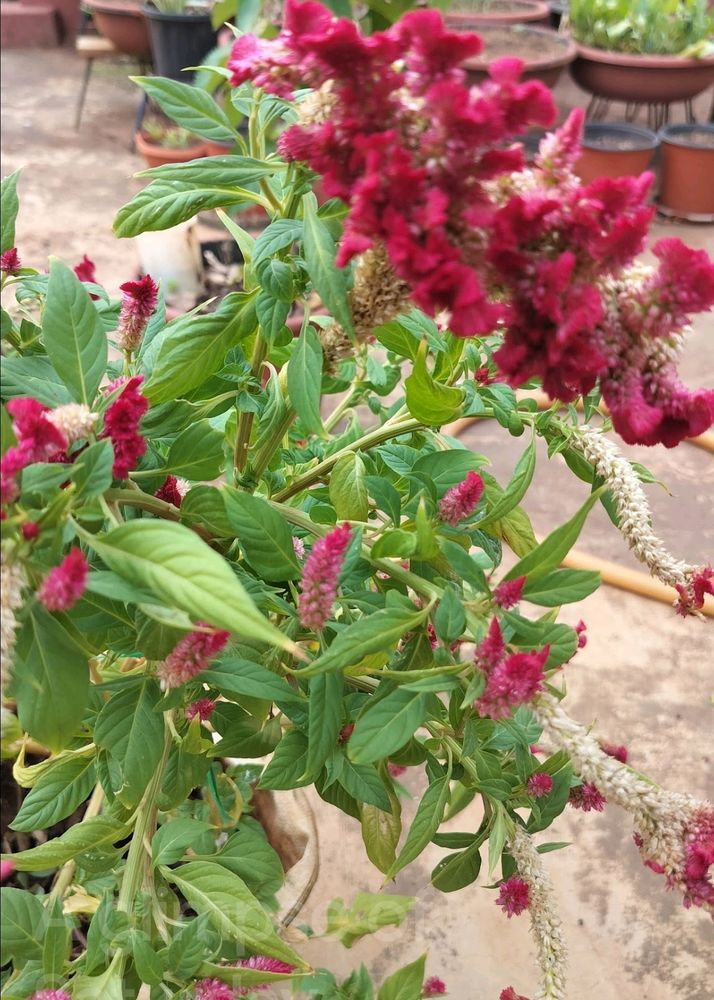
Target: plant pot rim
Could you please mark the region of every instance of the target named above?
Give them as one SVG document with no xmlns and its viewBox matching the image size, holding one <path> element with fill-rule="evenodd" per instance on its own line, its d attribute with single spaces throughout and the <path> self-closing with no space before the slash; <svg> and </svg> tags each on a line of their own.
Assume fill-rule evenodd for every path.
<svg viewBox="0 0 714 1000">
<path fill-rule="evenodd" d="M 472 11 L 453 9 L 446 13 L 445 20 L 447 25 L 463 25 L 472 23 L 476 26 L 493 24 L 499 26 L 510 23 L 523 23 L 545 21 L 549 16 L 550 10 L 545 0 L 494 0 L 495 4 L 501 3 L 505 6 L 516 6 L 514 10 L 485 9 Z"/>
<path fill-rule="evenodd" d="M 195 11 L 178 13 L 172 12 L 164 12 L 159 10 L 151 3 L 146 2 L 142 4 L 141 9 L 144 15 L 154 20 L 177 21 L 211 21 L 211 15 L 210 11 L 203 11 L 199 12 Z"/>
<path fill-rule="evenodd" d="M 95 11 L 99 13 L 105 12 L 112 14 L 136 17 L 137 16 L 143 16 L 143 5 L 142 0 L 84 0 L 86 7 L 91 11 Z"/>
<path fill-rule="evenodd" d="M 585 125 L 582 143 L 583 148 L 599 152 L 630 153 L 656 149 L 660 142 L 659 134 L 643 126 L 638 126 L 628 123 L 589 123 Z M 609 134 L 625 136 L 640 140 L 637 146 L 631 147 L 626 150 L 610 149 L 606 146 L 590 146 L 587 139 L 592 139 L 596 135 Z"/>
<path fill-rule="evenodd" d="M 537 35 L 554 42 L 561 48 L 560 54 L 531 59 L 514 52 L 513 56 L 521 58 L 524 64 L 524 71 L 542 71 L 565 65 L 575 59 L 577 52 L 574 42 L 568 37 L 547 28 L 532 26 L 528 24 L 519 23 L 482 26 L 479 30 L 483 35 L 487 45 L 488 33 L 492 31 L 505 31 L 523 35 Z M 494 57 L 487 60 L 480 58 L 469 58 L 461 65 L 466 69 L 485 70 L 489 64 L 499 57 Z M 488 54 L 484 51 L 481 56 Z"/>
<path fill-rule="evenodd" d="M 714 124 L 708 123 L 685 123 L 683 124 L 669 124 L 662 127 L 658 133 L 658 138 L 660 142 L 692 150 L 692 149 L 712 151 L 712 147 L 706 146 L 703 147 L 695 143 L 688 142 L 686 137 L 693 132 L 704 132 L 711 135 L 714 139 Z"/>
<path fill-rule="evenodd" d="M 575 41 L 574 45 L 578 56 L 595 62 L 607 64 L 615 64 L 627 67 L 675 70 L 680 69 L 690 69 L 694 66 L 701 66 L 714 65 L 714 55 L 706 56 L 702 58 L 688 58 L 678 55 L 637 54 L 621 52 L 592 47 Z"/>
<path fill-rule="evenodd" d="M 136 149 L 144 155 L 154 153 L 161 155 L 181 154 L 195 151 L 193 158 L 199 158 L 205 147 L 204 141 L 198 137 L 196 142 L 183 147 L 168 147 L 152 141 L 145 133 L 140 130 L 135 133 L 135 139 Z"/>
</svg>

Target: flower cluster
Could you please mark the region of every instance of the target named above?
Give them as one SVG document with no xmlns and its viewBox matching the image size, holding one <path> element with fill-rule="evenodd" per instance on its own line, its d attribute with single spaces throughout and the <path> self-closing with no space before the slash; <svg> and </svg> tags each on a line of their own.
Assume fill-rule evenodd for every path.
<svg viewBox="0 0 714 1000">
<path fill-rule="evenodd" d="M 298 608 L 301 623 L 306 627 L 320 632 L 331 616 L 344 556 L 352 535 L 350 526 L 343 524 L 332 530 L 326 535 L 316 541 L 305 563 L 300 589 Z"/>
<path fill-rule="evenodd" d="M 118 347 L 124 351 L 131 352 L 136 351 L 141 344 L 142 338 L 149 320 L 156 307 L 158 299 L 158 287 L 149 274 L 139 280 L 126 282 L 119 287 L 122 292 L 122 300 L 116 338 Z"/>
<path fill-rule="evenodd" d="M 462 482 L 447 490 L 439 504 L 439 513 L 441 520 L 450 525 L 455 526 L 473 514 L 481 498 L 484 488 L 483 480 L 477 473 L 470 471 Z"/>
<path fill-rule="evenodd" d="M 38 599 L 48 610 L 64 612 L 71 609 L 81 596 L 86 588 L 89 566 L 85 556 L 79 548 L 73 547 L 60 564 L 49 572 L 37 592 Z"/>
<path fill-rule="evenodd" d="M 18 251 L 15 246 L 0 254 L 0 273 L 10 276 L 18 274 L 22 267 L 22 263 L 20 259 Z"/>
<path fill-rule="evenodd" d="M 96 283 L 96 265 L 85 253 L 80 262 L 74 266 L 73 271 L 80 281 L 88 283 Z"/>
<path fill-rule="evenodd" d="M 482 243 L 472 230 L 489 225 L 497 207 L 486 193 L 485 183 L 499 174 L 523 166 L 521 148 L 497 148 L 529 124 L 551 125 L 556 113 L 550 93 L 538 81 L 519 83 L 520 61 L 504 59 L 491 65 L 491 80 L 481 88 L 467 88 L 461 63 L 482 49 L 478 35 L 447 31 L 438 11 L 414 10 L 388 30 L 364 38 L 351 20 L 336 18 L 320 3 L 287 0 L 282 33 L 272 42 L 245 35 L 235 42 L 229 62 L 234 86 L 252 78 L 256 85 L 285 98 L 304 85 L 321 91 L 330 109 L 288 129 L 279 140 L 282 153 L 290 160 L 304 160 L 323 177 L 325 193 L 351 203 L 337 263 L 344 264 L 378 242 L 383 244 L 398 278 L 408 284 L 414 301 L 431 314 L 449 309 L 453 331 L 465 335 L 490 332 L 504 311 L 488 298 L 475 267 L 483 258 Z"/>
<path fill-rule="evenodd" d="M 500 992 L 499 1000 L 529 1000 L 524 996 L 516 993 L 514 987 L 508 987 Z"/>
<path fill-rule="evenodd" d="M 180 508 L 185 492 L 186 481 L 181 481 L 176 477 L 172 475 L 167 475 L 166 479 L 159 489 L 154 494 L 155 497 Z"/>
<path fill-rule="evenodd" d="M 495 604 L 505 610 L 512 608 L 520 601 L 526 580 L 525 575 L 514 579 L 504 581 L 497 586 L 493 593 L 493 600 Z"/>
<path fill-rule="evenodd" d="M 64 452 L 69 442 L 64 432 L 49 419 L 50 410 L 33 397 L 12 399 L 7 404 L 7 410 L 13 419 L 13 431 L 17 444 L 8 448 L 0 461 L 0 499 L 3 504 L 11 503 L 18 496 L 17 476 L 26 467 L 34 463 L 50 461 L 59 453 Z"/>
<path fill-rule="evenodd" d="M 595 811 L 599 812 L 603 811 L 606 800 L 597 787 L 592 782 L 585 782 L 572 788 L 569 793 L 569 804 L 575 808 L 585 812 Z"/>
<path fill-rule="evenodd" d="M 209 631 L 192 631 L 182 638 L 163 662 L 159 664 L 157 672 L 164 688 L 175 688 L 192 679 L 208 667 L 209 663 L 225 646 L 230 636 L 230 632 L 223 630 Z M 204 622 L 196 623 L 207 629 L 212 627 Z"/>
<path fill-rule="evenodd" d="M 197 717 L 203 722 L 210 718 L 215 708 L 216 702 L 209 698 L 202 698 L 186 706 L 185 712 L 186 718 L 190 721 Z"/>
<path fill-rule="evenodd" d="M 529 776 L 526 787 L 529 794 L 535 798 L 541 798 L 550 793 L 553 787 L 553 779 L 547 772 L 536 772 Z"/>
<path fill-rule="evenodd" d="M 256 992 L 263 991 L 268 988 L 268 984 L 259 984 L 248 987 L 238 987 L 234 988 L 219 980 L 214 978 L 197 981 L 194 985 L 194 994 L 195 1000 L 235 1000 L 239 997 L 243 997 Z M 281 974 L 290 974 L 296 968 L 292 965 L 267 956 L 257 955 L 231 963 L 233 967 L 253 969 L 265 972 Z"/>
<path fill-rule="evenodd" d="M 422 987 L 422 998 L 433 998 L 433 997 L 445 995 L 447 992 L 446 984 L 438 976 L 432 976 L 425 981 Z"/>
<path fill-rule="evenodd" d="M 494 618 L 485 637 L 476 649 L 475 664 L 486 676 L 486 687 L 475 703 L 475 708 L 480 714 L 498 718 L 508 716 L 512 708 L 530 700 L 543 688 L 544 668 L 550 652 L 549 644 L 539 651 L 521 652 L 507 655 L 499 622 Z"/>
<path fill-rule="evenodd" d="M 43 989 L 33 994 L 30 1000 L 70 1000 L 69 994 L 65 990 L 59 989 Z"/>
<path fill-rule="evenodd" d="M 18 623 L 16 612 L 22 605 L 22 592 L 26 582 L 24 569 L 20 563 L 11 558 L 3 546 L 0 555 L 0 668 L 2 672 L 0 676 L 0 691 L 4 690 L 7 676 L 10 673 Z"/>
<path fill-rule="evenodd" d="M 513 916 L 518 916 L 530 906 L 530 893 L 528 885 L 520 876 L 513 876 L 504 881 L 500 886 L 496 904 L 502 908 L 509 919 Z"/>
<path fill-rule="evenodd" d="M 113 475 L 118 479 L 126 479 L 130 471 L 134 469 L 139 458 L 145 453 L 147 445 L 138 428 L 142 417 L 150 407 L 148 402 L 139 389 L 144 377 L 140 375 L 131 378 L 126 381 L 120 394 L 108 407 L 105 416 L 102 437 L 111 439 L 114 451 Z"/>
</svg>

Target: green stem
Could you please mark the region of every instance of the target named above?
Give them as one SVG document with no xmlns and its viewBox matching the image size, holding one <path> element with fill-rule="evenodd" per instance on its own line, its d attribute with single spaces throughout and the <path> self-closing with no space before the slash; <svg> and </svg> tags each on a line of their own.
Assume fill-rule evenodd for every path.
<svg viewBox="0 0 714 1000">
<path fill-rule="evenodd" d="M 324 422 L 324 428 L 326 432 L 330 433 L 339 423 L 346 412 L 356 401 L 359 395 L 359 385 L 354 385 Z"/>
<path fill-rule="evenodd" d="M 252 478 L 256 484 L 268 466 L 274 454 L 281 444 L 290 427 L 296 418 L 296 412 L 287 400 L 287 411 L 285 416 L 255 457 L 251 465 Z"/>
<path fill-rule="evenodd" d="M 76 862 L 72 859 L 65 863 L 59 871 L 49 897 L 48 905 L 50 908 L 56 899 L 61 900 L 71 885 L 76 871 Z M 97 783 L 88 804 L 83 817 L 83 821 L 96 817 L 100 812 L 105 798 L 101 784 Z"/>
<path fill-rule="evenodd" d="M 237 483 L 240 474 L 243 470 L 247 461 L 250 438 L 254 419 L 254 412 L 243 411 L 240 415 L 234 451 L 234 477 Z M 259 377 L 263 362 L 267 355 L 268 345 L 259 328 L 255 342 L 251 362 L 251 373 L 254 378 Z"/>
</svg>

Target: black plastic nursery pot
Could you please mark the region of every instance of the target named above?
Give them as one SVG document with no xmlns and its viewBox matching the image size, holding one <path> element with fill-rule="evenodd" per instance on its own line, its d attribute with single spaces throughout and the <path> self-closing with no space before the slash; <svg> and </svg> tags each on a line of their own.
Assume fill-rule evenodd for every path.
<svg viewBox="0 0 714 1000">
<path fill-rule="evenodd" d="M 590 123 L 585 126 L 582 145 L 582 152 L 576 166 L 576 172 L 583 183 L 588 183 L 600 177 L 616 178 L 623 176 L 637 176 L 646 170 L 659 143 L 658 134 L 647 128 L 626 123 Z"/>
<path fill-rule="evenodd" d="M 187 67 L 200 65 L 209 51 L 216 46 L 216 33 L 212 25 L 210 13 L 165 13 L 158 10 L 151 4 L 145 4 L 142 9 L 149 25 L 155 73 L 160 76 L 184 82 L 190 82 L 190 76 L 183 70 Z"/>
</svg>

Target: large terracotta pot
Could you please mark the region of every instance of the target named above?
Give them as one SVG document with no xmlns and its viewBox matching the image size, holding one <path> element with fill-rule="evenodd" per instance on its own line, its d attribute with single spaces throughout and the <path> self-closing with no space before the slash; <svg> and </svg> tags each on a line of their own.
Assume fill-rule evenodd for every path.
<svg viewBox="0 0 714 1000">
<path fill-rule="evenodd" d="M 687 219 L 694 222 L 714 222 L 714 124 L 667 125 L 659 132 L 662 154 L 661 182 L 658 208 L 666 214 Z"/>
<path fill-rule="evenodd" d="M 476 30 L 483 25 L 528 23 L 545 26 L 549 24 L 550 16 L 548 4 L 542 0 L 491 0 L 481 9 L 477 8 L 470 10 L 466 4 L 461 8 L 452 9 L 445 16 L 446 25 L 453 30 Z"/>
<path fill-rule="evenodd" d="M 488 78 L 488 64 L 507 55 L 517 57 L 524 62 L 523 80 L 538 79 L 551 88 L 555 85 L 563 70 L 576 56 L 575 44 L 567 37 L 545 28 L 517 24 L 513 25 L 479 26 L 477 30 L 484 42 L 484 48 L 478 57 L 466 60 L 463 65 L 470 83 L 477 84 Z"/>
<path fill-rule="evenodd" d="M 162 146 L 152 141 L 143 132 L 136 132 L 135 137 L 136 149 L 145 159 L 149 167 L 155 167 L 169 164 L 187 162 L 205 156 L 205 147 L 203 139 L 198 139 L 190 145 L 182 148 L 174 148 Z"/>
<path fill-rule="evenodd" d="M 714 82 L 714 56 L 697 59 L 686 59 L 679 56 L 663 55 L 641 55 L 603 50 L 577 43 L 577 58 L 571 66 L 571 72 L 576 82 L 585 90 L 601 98 L 625 102 L 654 103 L 670 103 L 688 100 L 698 95 Z"/>
<path fill-rule="evenodd" d="M 646 128 L 624 123 L 605 124 L 599 123 L 585 125 L 582 147 L 582 153 L 576 165 L 576 171 L 582 182 L 587 184 L 600 177 L 614 178 L 624 176 L 637 176 L 646 170 L 659 141 L 656 133 Z"/>
<path fill-rule="evenodd" d="M 113 42 L 119 52 L 148 61 L 151 59 L 151 46 L 147 22 L 142 12 L 140 0 L 87 0 L 87 5 L 92 15 L 92 19 L 99 33 Z"/>
</svg>

